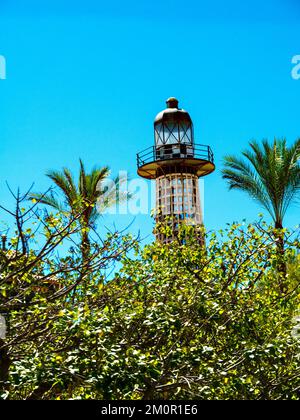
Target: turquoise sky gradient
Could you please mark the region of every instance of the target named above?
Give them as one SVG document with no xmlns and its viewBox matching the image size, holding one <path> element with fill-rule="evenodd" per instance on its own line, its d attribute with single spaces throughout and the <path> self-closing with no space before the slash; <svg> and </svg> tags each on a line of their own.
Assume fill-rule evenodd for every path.
<svg viewBox="0 0 300 420">
<path fill-rule="evenodd" d="M 136 152 L 153 145 L 153 118 L 165 105 L 166 97 L 177 96 L 181 106 L 189 111 L 194 122 L 196 142 L 210 145 L 215 153 L 217 170 L 205 180 L 205 223 L 209 229 L 220 228 L 228 222 L 245 218 L 250 221 L 256 218 L 261 209 L 240 192 L 229 192 L 220 174 L 222 158 L 225 154 L 238 153 L 246 147 L 249 140 L 285 136 L 290 143 L 300 136 L 299 100 L 300 96 L 300 81 L 292 78 L 292 57 L 300 54 L 300 4 L 298 0 L 226 1 L 203 2 L 190 0 L 182 1 L 117 1 L 108 3 L 100 1 L 34 1 L 0 0 L 0 53 L 7 58 L 7 80 L 0 80 L 0 203 L 11 202 L 5 184 L 6 179 L 14 189 L 18 186 L 25 190 L 34 180 L 36 190 L 42 191 L 50 185 L 44 174 L 49 168 L 58 169 L 65 165 L 77 173 L 79 156 L 89 167 L 108 164 L 115 175 L 120 170 L 128 170 L 133 179 L 136 175 Z M 151 233 L 152 223 L 149 215 L 138 215 L 133 224 L 134 231 L 140 229 L 144 237 Z M 105 215 L 104 223 L 111 224 L 113 220 L 119 228 L 123 227 L 132 220 L 132 216 L 119 215 L 114 217 Z M 289 211 L 286 223 L 291 227 L 299 223 L 299 207 L 295 206 Z"/>
</svg>

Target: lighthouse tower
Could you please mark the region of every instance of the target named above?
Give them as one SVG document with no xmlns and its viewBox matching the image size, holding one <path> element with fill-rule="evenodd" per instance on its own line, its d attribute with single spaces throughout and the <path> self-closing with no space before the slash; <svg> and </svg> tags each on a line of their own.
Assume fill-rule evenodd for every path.
<svg viewBox="0 0 300 420">
<path fill-rule="evenodd" d="M 159 113 L 154 120 L 154 131 L 155 141 L 153 146 L 137 154 L 138 174 L 143 178 L 156 180 L 156 199 L 157 221 L 166 219 L 172 226 L 172 235 L 168 236 L 158 233 L 157 239 L 164 242 L 169 242 L 173 240 L 178 230 L 178 225 L 182 222 L 195 225 L 203 225 L 203 220 L 200 202 L 199 184 L 198 179 L 213 172 L 215 168 L 213 160 L 213 154 L 209 146 L 194 143 L 193 125 L 190 115 L 185 110 L 178 108 L 178 100 L 172 97 L 167 100 L 167 108 Z"/>
</svg>

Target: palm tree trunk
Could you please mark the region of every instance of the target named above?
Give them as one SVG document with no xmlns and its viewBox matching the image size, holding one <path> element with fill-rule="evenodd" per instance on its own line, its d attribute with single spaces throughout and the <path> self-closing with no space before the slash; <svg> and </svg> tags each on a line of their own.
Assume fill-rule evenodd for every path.
<svg viewBox="0 0 300 420">
<path fill-rule="evenodd" d="M 274 235 L 276 240 L 277 252 L 277 269 L 279 276 L 279 288 L 281 293 L 285 293 L 286 291 L 286 283 L 285 285 L 286 279 L 287 269 L 285 259 L 285 254 L 283 225 L 280 221 L 276 221 L 275 224 L 275 230 Z"/>
<path fill-rule="evenodd" d="M 82 233 L 81 244 L 81 256 L 82 260 L 81 263 L 82 267 L 81 271 L 81 275 L 83 279 L 83 292 L 85 293 L 87 289 L 88 284 L 90 277 L 89 273 L 90 269 L 91 259 L 91 247 L 89 235 L 87 231 L 85 227 Z"/>
<path fill-rule="evenodd" d="M 83 232 L 81 242 L 81 248 L 82 264 L 84 267 L 88 266 L 90 255 L 90 243 L 89 239 L 88 234 L 87 232 Z"/>
</svg>

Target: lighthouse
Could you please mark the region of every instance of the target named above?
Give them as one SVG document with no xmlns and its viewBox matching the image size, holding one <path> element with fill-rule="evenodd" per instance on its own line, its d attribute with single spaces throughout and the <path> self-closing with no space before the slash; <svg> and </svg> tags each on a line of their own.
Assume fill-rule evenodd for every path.
<svg viewBox="0 0 300 420">
<path fill-rule="evenodd" d="M 171 235 L 159 233 L 156 234 L 158 240 L 164 242 L 171 242 L 176 236 L 179 224 L 183 222 L 197 226 L 203 225 L 203 217 L 201 209 L 199 185 L 199 178 L 207 175 L 215 170 L 213 153 L 209 146 L 195 143 L 194 139 L 193 122 L 188 112 L 179 108 L 177 98 L 171 97 L 166 102 L 167 108 L 158 113 L 154 121 L 154 145 L 137 154 L 138 175 L 144 178 L 156 181 L 156 199 L 157 221 L 166 220 L 171 226 Z"/>
</svg>

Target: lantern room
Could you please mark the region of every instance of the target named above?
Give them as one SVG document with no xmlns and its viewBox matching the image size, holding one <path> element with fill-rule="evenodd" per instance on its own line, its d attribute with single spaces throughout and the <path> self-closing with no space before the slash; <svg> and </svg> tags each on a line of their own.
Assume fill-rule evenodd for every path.
<svg viewBox="0 0 300 420">
<path fill-rule="evenodd" d="M 166 101 L 167 105 L 167 108 L 159 113 L 156 117 L 154 121 L 155 144 L 156 152 L 156 159 L 161 160 L 172 158 L 192 158 L 194 153 L 193 124 L 190 115 L 184 110 L 178 108 L 178 100 L 172 96 Z"/>
<path fill-rule="evenodd" d="M 207 175 L 215 169 L 213 154 L 209 146 L 195 143 L 192 120 L 188 112 L 178 107 L 178 100 L 171 96 L 166 102 L 168 107 L 156 115 L 154 122 L 154 135 L 155 141 L 153 145 L 137 154 L 137 158 L 138 174 L 145 178 L 152 179 L 156 179 L 161 175 L 169 173 L 190 173 L 200 177 Z"/>
</svg>

